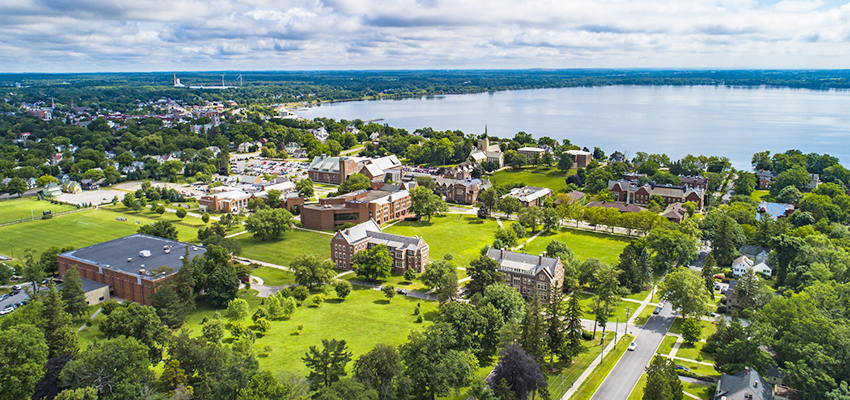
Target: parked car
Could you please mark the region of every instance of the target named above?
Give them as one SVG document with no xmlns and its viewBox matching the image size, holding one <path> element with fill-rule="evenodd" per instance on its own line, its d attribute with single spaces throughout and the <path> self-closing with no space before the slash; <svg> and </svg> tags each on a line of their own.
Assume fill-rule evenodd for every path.
<svg viewBox="0 0 850 400">
<path fill-rule="evenodd" d="M 716 284 L 714 290 L 721 290 L 721 286 L 718 284 L 717 286 Z"/>
<path fill-rule="evenodd" d="M 721 290 L 721 294 L 726 294 L 727 292 L 728 287 L 727 289 L 727 287 L 723 287 Z"/>
<path fill-rule="evenodd" d="M 685 367 L 681 365 L 676 365 L 675 368 L 677 370 L 686 372 L 690 372 L 690 369 Z"/>
<path fill-rule="evenodd" d="M 397 288 L 396 291 L 396 293 L 403 295 L 407 295 L 407 291 L 405 289 Z"/>
<path fill-rule="evenodd" d="M 21 290 L 22 288 L 22 286 L 20 285 L 16 285 L 12 286 L 12 289 L 15 290 Z"/>
<path fill-rule="evenodd" d="M 653 314 L 657 314 L 656 315 L 660 313 L 662 309 L 663 308 L 659 306 L 654 309 Z"/>
<path fill-rule="evenodd" d="M 636 342 L 631 342 L 628 348 L 629 351 L 634 351 L 636 348 Z"/>
</svg>

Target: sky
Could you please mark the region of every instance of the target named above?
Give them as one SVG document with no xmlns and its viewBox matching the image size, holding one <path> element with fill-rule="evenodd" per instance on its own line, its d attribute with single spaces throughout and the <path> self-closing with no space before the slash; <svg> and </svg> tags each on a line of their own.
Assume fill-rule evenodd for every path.
<svg viewBox="0 0 850 400">
<path fill-rule="evenodd" d="M 593 68 L 772 69 L 829 69 L 850 67 L 850 4 L 846 1 L 666 0 L 247 0 L 0 0 L 0 72 L 194 71 L 199 70 L 277 70 Z"/>
</svg>

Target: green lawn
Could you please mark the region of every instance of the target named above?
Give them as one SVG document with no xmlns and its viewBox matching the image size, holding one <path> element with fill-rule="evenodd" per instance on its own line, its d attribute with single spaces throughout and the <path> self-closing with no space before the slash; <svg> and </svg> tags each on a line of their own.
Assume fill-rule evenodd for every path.
<svg viewBox="0 0 850 400">
<path fill-rule="evenodd" d="M 606 326 L 606 330 L 612 330 L 616 329 L 617 322 L 617 318 L 619 318 L 621 330 L 623 328 L 623 324 L 627 321 L 626 314 L 626 307 L 631 308 L 631 313 L 634 313 L 639 306 L 639 304 L 625 301 L 620 301 L 614 308 L 610 310 L 610 315 Z M 595 309 L 595 296 L 585 293 L 578 293 L 579 304 L 581 307 L 584 314 L 582 318 L 590 320 L 595 320 L 595 314 L 593 310 Z M 599 329 L 601 332 L 601 327 Z"/>
<path fill-rule="evenodd" d="M 549 371 L 548 364 L 542 368 L 547 377 L 547 381 L 549 384 L 549 392 L 553 399 L 559 398 L 567 391 L 594 360 L 599 358 L 599 355 L 603 347 L 599 345 L 599 340 L 591 340 L 583 343 L 584 351 L 574 359 L 570 365 L 566 365 L 556 357 L 555 367 L 556 371 L 553 373 Z M 606 332 L 606 345 L 614 336 L 613 332 Z"/>
<path fill-rule="evenodd" d="M 657 351 L 657 354 L 669 355 L 674 345 L 678 339 L 676 336 L 666 335 L 662 341 Z"/>
<path fill-rule="evenodd" d="M 294 229 L 283 234 L 281 240 L 271 241 L 261 241 L 253 237 L 250 233 L 237 236 L 233 238 L 242 245 L 241 256 L 274 264 L 287 266 L 298 256 L 305 253 L 314 255 L 324 260 L 331 257 L 330 245 L 331 235 Z"/>
<path fill-rule="evenodd" d="M 492 244 L 498 225 L 496 221 L 492 219 L 482 220 L 473 215 L 453 214 L 448 214 L 441 217 L 434 217 L 430 223 L 424 220 L 415 222 L 411 221 L 401 221 L 385 230 L 386 233 L 410 236 L 418 235 L 424 239 L 429 246 L 429 252 L 431 261 L 440 259 L 447 253 L 452 253 L 454 260 L 459 267 L 467 267 L 472 260 L 480 257 L 480 250 L 484 247 Z M 462 278 L 459 270 L 459 279 Z"/>
<path fill-rule="evenodd" d="M 643 392 L 647 382 L 647 377 L 648 377 L 646 373 L 641 375 L 639 380 L 627 400 L 642 400 L 643 396 Z M 703 397 L 706 398 L 708 397 Z"/>
<path fill-rule="evenodd" d="M 632 294 L 628 296 L 626 296 L 626 298 L 639 301 L 644 301 L 649 295 L 652 289 L 651 288 L 646 290 L 645 290 L 635 294 Z"/>
<path fill-rule="evenodd" d="M 763 201 L 765 197 L 769 197 L 769 190 L 754 190 L 751 194 L 750 196 L 754 199 L 759 202 Z"/>
<path fill-rule="evenodd" d="M 148 224 L 161 220 L 173 222 L 178 232 L 178 240 L 197 244 L 197 229 L 204 225 L 200 219 L 187 216 L 182 222 L 172 213 L 158 214 L 144 211 L 139 213 L 115 211 L 104 209 L 91 209 L 58 216 L 48 220 L 39 220 L 0 227 L 0 235 L 3 239 L 0 251 L 4 254 L 12 250 L 10 246 L 14 246 L 14 255 L 20 256 L 20 251 L 28 248 L 40 253 L 52 246 L 71 246 L 79 248 L 126 236 L 137 232 L 141 224 Z M 118 221 L 115 217 L 126 217 L 127 221 Z M 230 232 L 240 231 L 241 227 Z M 134 224 L 138 220 L 140 224 Z"/>
<path fill-rule="evenodd" d="M 674 359 L 674 364 L 684 366 L 690 369 L 694 373 L 702 375 L 716 378 L 720 378 L 720 373 L 712 366 L 704 365 L 681 360 Z"/>
<path fill-rule="evenodd" d="M 712 334 L 713 334 L 716 329 L 716 323 L 700 320 L 700 324 L 703 326 L 702 333 L 699 339 L 705 339 Z M 682 318 L 676 318 L 671 326 L 669 330 L 670 333 L 681 334 L 682 324 Z"/>
<path fill-rule="evenodd" d="M 649 317 L 651 317 L 653 312 L 655 308 L 656 307 L 650 304 L 647 304 L 646 306 L 638 317 L 634 320 L 635 325 L 644 325 L 647 321 Z"/>
<path fill-rule="evenodd" d="M 547 245 L 553 240 L 558 240 L 567 244 L 573 251 L 579 260 L 583 260 L 590 257 L 594 257 L 608 264 L 615 264 L 619 262 L 619 257 L 623 250 L 631 241 L 630 239 L 608 235 L 602 233 L 588 232 L 578 230 L 566 229 L 561 229 L 558 233 L 554 233 L 549 232 L 542 234 L 525 247 L 521 249 L 522 252 L 532 254 L 539 254 L 545 251 Z"/>
<path fill-rule="evenodd" d="M 682 381 L 683 391 L 696 396 L 701 399 L 708 399 L 713 397 L 712 386 L 711 384 L 705 385 L 696 384 L 696 383 Z"/>
<path fill-rule="evenodd" d="M 623 354 L 627 349 L 634 337 L 629 334 L 619 340 L 614 349 L 603 357 L 603 361 L 597 366 L 572 397 L 571 400 L 579 400 L 590 399 Z"/>
<path fill-rule="evenodd" d="M 36 196 L 27 196 L 29 197 L 15 198 L 4 201 L 0 201 L 0 223 L 4 223 L 23 220 L 24 219 L 28 220 L 33 217 L 37 218 L 41 218 L 43 210 L 51 210 L 52 213 L 56 213 L 78 209 L 74 206 L 61 204 L 52 204 L 46 200 L 39 201 Z"/>
<path fill-rule="evenodd" d="M 291 272 L 276 268 L 270 267 L 260 267 L 252 271 L 251 275 L 261 278 L 266 286 L 280 286 L 293 284 L 295 283 L 294 274 Z"/>
<path fill-rule="evenodd" d="M 686 343 L 682 343 L 675 356 L 678 357 L 705 362 L 714 363 L 715 359 L 714 354 L 701 351 L 706 343 L 699 342 L 692 345 Z"/>
<path fill-rule="evenodd" d="M 554 192 L 563 189 L 566 185 L 566 177 L 571 173 L 575 174 L 575 170 L 572 170 L 567 173 L 559 171 L 556 167 L 532 167 L 526 168 L 519 171 L 507 170 L 500 171 L 492 174 L 490 178 L 492 183 L 500 185 L 511 184 L 522 184 L 529 186 L 545 187 L 550 189 Z"/>
<path fill-rule="evenodd" d="M 409 290 L 414 290 L 424 292 L 428 290 L 419 278 L 412 281 L 405 280 L 402 274 L 397 274 L 393 273 L 389 278 L 379 280 L 377 283 L 381 285 L 393 285 L 394 287 Z M 354 272 L 341 276 L 342 279 L 360 281 L 366 282 L 366 280 L 357 276 Z M 457 270 L 459 274 L 464 271 Z"/>
</svg>

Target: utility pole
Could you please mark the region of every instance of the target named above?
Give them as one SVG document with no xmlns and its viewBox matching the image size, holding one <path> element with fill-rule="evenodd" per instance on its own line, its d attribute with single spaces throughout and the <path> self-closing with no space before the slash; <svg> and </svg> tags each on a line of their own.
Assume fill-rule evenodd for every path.
<svg viewBox="0 0 850 400">
<path fill-rule="evenodd" d="M 615 337 L 615 343 L 617 340 L 617 336 L 619 332 L 619 318 L 618 316 L 616 320 Z"/>
<path fill-rule="evenodd" d="M 624 335 L 626 335 L 628 331 L 628 323 L 630 315 L 630 311 L 631 311 L 630 307 L 627 307 L 625 308 L 626 312 L 626 318 L 624 330 Z"/>
</svg>

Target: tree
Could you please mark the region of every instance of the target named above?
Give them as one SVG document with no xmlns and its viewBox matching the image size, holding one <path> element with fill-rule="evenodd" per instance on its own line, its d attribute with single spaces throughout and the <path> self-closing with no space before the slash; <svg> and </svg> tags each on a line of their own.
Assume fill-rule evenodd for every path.
<svg viewBox="0 0 850 400">
<path fill-rule="evenodd" d="M 546 344 L 549 351 L 550 359 L 550 369 L 554 372 L 554 356 L 557 354 L 561 358 L 566 358 L 563 356 L 568 355 L 565 350 L 566 346 L 566 338 L 564 330 L 565 325 L 563 319 L 564 315 L 563 310 L 563 291 L 561 287 L 556 286 L 552 288 L 547 308 L 546 319 Z"/>
<path fill-rule="evenodd" d="M 512 170 L 517 171 L 518 171 L 523 167 L 528 164 L 528 159 L 525 155 L 521 154 L 517 154 L 517 155 L 513 157 L 510 164 L 512 168 Z"/>
<path fill-rule="evenodd" d="M 693 317 L 691 318 L 685 318 L 682 324 L 682 336 L 685 342 L 686 343 L 691 345 L 697 342 L 701 339 L 702 327 L 698 319 Z"/>
<path fill-rule="evenodd" d="M 596 302 L 595 306 L 596 324 L 601 326 L 603 329 L 603 339 L 612 304 L 618 303 L 619 283 L 618 277 L 621 271 L 610 265 L 602 263 L 602 265 L 593 271 L 592 286 L 596 294 Z M 596 325 L 594 327 L 594 338 L 596 331 Z"/>
<path fill-rule="evenodd" d="M 138 233 L 164 238 L 176 241 L 178 233 L 176 227 L 174 227 L 172 223 L 168 221 L 158 221 L 150 225 L 143 225 L 138 228 Z"/>
<path fill-rule="evenodd" d="M 645 400 L 683 400 L 683 391 L 682 386 L 674 367 L 672 360 L 665 357 L 656 355 L 646 369 L 647 373 L 647 382 L 642 399 Z"/>
<path fill-rule="evenodd" d="M 739 256 L 738 248 L 745 243 L 746 238 L 740 225 L 728 215 L 722 215 L 717 222 L 712 240 L 712 252 L 718 265 L 726 266 L 731 265 L 735 258 Z"/>
<path fill-rule="evenodd" d="M 24 192 L 25 193 L 27 189 L 27 185 L 22 178 L 14 178 L 7 184 L 6 188 L 7 192 L 11 195 L 17 194 L 20 198 Z"/>
<path fill-rule="evenodd" d="M 300 303 L 298 304 L 303 304 L 303 303 L 309 295 L 309 291 L 306 287 L 302 286 L 299 286 L 294 288 L 292 294 L 294 299 L 295 299 Z"/>
<path fill-rule="evenodd" d="M 438 298 L 441 303 L 449 300 L 453 298 L 457 295 L 458 288 L 457 271 L 456 267 L 453 262 L 445 260 L 438 260 L 431 263 L 430 265 L 421 276 L 421 280 L 427 287 L 435 289 Z"/>
<path fill-rule="evenodd" d="M 689 316 L 700 317 L 709 311 L 709 297 L 705 290 L 703 279 L 694 272 L 686 268 L 677 268 L 666 276 L 665 280 L 659 283 L 659 293 L 666 293 L 665 297 L 672 305 L 676 309 L 680 310 L 683 318 Z"/>
<path fill-rule="evenodd" d="M 162 205 L 160 205 L 156 207 L 155 211 L 156 213 L 161 215 L 165 213 L 165 207 Z"/>
<path fill-rule="evenodd" d="M 37 295 L 39 285 L 45 276 L 45 271 L 41 264 L 35 260 L 35 256 L 32 250 L 26 249 L 20 258 L 22 262 L 22 276 L 24 280 L 32 283 L 32 288 L 35 295 Z"/>
<path fill-rule="evenodd" d="M 316 306 L 317 308 L 320 307 L 323 302 L 324 302 L 325 298 L 323 294 L 317 294 L 317 295 L 313 297 L 313 302 Z"/>
<path fill-rule="evenodd" d="M 321 351 L 315 346 L 310 346 L 308 351 L 302 359 L 310 372 L 308 379 L 313 390 L 317 390 L 339 380 L 341 377 L 346 376 L 345 367 L 351 360 L 352 353 L 348 351 L 345 340 L 327 339 L 322 339 L 322 345 L 323 347 Z"/>
<path fill-rule="evenodd" d="M 572 156 L 566 153 L 562 153 L 559 158 L 557 166 L 558 169 L 563 172 L 566 172 L 572 169 L 574 163 Z"/>
<path fill-rule="evenodd" d="M 281 235 L 291 229 L 293 216 L 289 211 L 282 209 L 277 209 L 268 208 L 258 211 L 247 218 L 245 222 L 246 230 L 252 233 L 254 237 L 262 241 L 269 240 L 275 240 L 279 239 Z"/>
<path fill-rule="evenodd" d="M 290 386 L 279 381 L 274 376 L 270 371 L 262 371 L 252 376 L 247 386 L 240 391 L 237 400 L 258 400 L 281 399 L 286 399 L 290 398 L 291 390 Z"/>
<path fill-rule="evenodd" d="M 370 281 L 375 281 L 381 278 L 386 278 L 391 275 L 393 260 L 387 246 L 383 244 L 380 244 L 371 248 L 357 252 L 352 259 L 354 263 L 353 270 L 359 276 Z"/>
<path fill-rule="evenodd" d="M 56 395 L 55 400 L 98 400 L 98 391 L 93 387 L 84 387 L 77 389 L 66 389 Z"/>
<path fill-rule="evenodd" d="M 67 364 L 60 374 L 61 385 L 74 389 L 86 387 L 93 387 L 98 390 L 101 399 L 124 399 L 137 398 L 145 387 L 152 385 L 154 378 L 154 373 L 150 368 L 150 363 L 146 346 L 134 338 L 130 337 L 117 337 L 113 339 L 94 342 L 81 352 L 79 356 Z"/>
<path fill-rule="evenodd" d="M 308 198 L 314 196 L 314 187 L 313 182 L 310 178 L 306 178 L 300 180 L 296 182 L 296 188 L 301 197 Z"/>
<path fill-rule="evenodd" d="M 505 213 L 507 217 L 519 211 L 521 207 L 519 200 L 514 197 L 508 197 L 504 198 L 500 200 L 499 205 L 499 210 Z"/>
<path fill-rule="evenodd" d="M 739 171 L 737 177 L 734 181 L 734 189 L 736 194 L 744 195 L 749 196 L 754 190 L 757 185 L 755 174 L 747 172 Z"/>
<path fill-rule="evenodd" d="M 205 212 L 206 213 L 202 214 L 202 220 L 206 225 L 209 222 L 210 218 L 210 214 Z"/>
<path fill-rule="evenodd" d="M 49 350 L 49 354 L 50 358 L 66 353 L 76 354 L 78 348 L 76 332 L 71 326 L 71 317 L 65 310 L 65 304 L 59 292 L 51 281 L 48 285 L 48 291 L 43 301 L 42 316 L 46 322 L 45 333 L 45 337 Z"/>
<path fill-rule="evenodd" d="M 489 210 L 496 210 L 499 200 L 499 194 L 497 190 L 492 188 L 484 191 L 480 193 L 478 197 L 478 201 L 484 205 Z"/>
<path fill-rule="evenodd" d="M 62 299 L 65 304 L 65 310 L 70 314 L 74 316 L 81 316 L 87 311 L 88 305 L 86 301 L 85 294 L 82 288 L 82 284 L 79 273 L 75 265 L 67 270 L 65 275 L 63 278 L 63 283 L 61 291 Z"/>
<path fill-rule="evenodd" d="M 572 295 L 569 300 L 566 312 L 566 342 L 562 359 L 566 361 L 570 361 L 577 356 L 584 350 L 582 334 L 583 330 L 581 323 L 581 318 L 583 317 L 583 313 L 577 297 L 578 296 Z"/>
<path fill-rule="evenodd" d="M 706 290 L 710 295 L 710 299 L 714 301 L 714 290 L 715 284 L 714 271 L 716 264 L 713 255 L 709 254 L 705 261 L 701 272 Z"/>
<path fill-rule="evenodd" d="M 364 385 L 350 378 L 342 378 L 329 386 L 321 388 L 315 395 L 314 400 L 378 400 L 378 393 L 374 390 L 366 388 Z"/>
<path fill-rule="evenodd" d="M 528 398 L 529 393 L 545 390 L 548 386 L 545 376 L 544 376 L 538 363 L 518 345 L 510 345 L 501 352 L 499 361 L 494 368 L 489 380 L 491 387 L 495 387 L 501 382 L 507 382 L 517 400 L 524 400 Z"/>
<path fill-rule="evenodd" d="M 233 268 L 230 264 L 226 263 L 216 263 L 213 267 L 211 272 L 206 279 L 206 286 L 207 302 L 214 307 L 223 307 L 236 297 L 239 285 L 239 280 Z M 207 247 L 207 253 L 211 249 Z"/>
<path fill-rule="evenodd" d="M 371 180 L 366 176 L 359 173 L 355 173 L 348 176 L 342 184 L 338 187 L 337 195 L 341 195 L 359 190 L 368 189 L 371 187 Z"/>
<path fill-rule="evenodd" d="M 526 207 L 520 210 L 519 215 L 518 215 L 520 224 L 532 230 L 532 233 L 536 232 L 536 228 L 540 223 L 543 217 L 543 212 L 537 207 Z"/>
<path fill-rule="evenodd" d="M 431 217 L 434 215 L 439 215 L 448 211 L 448 207 L 444 200 L 440 196 L 435 194 L 429 189 L 418 185 L 413 191 L 411 198 L 411 209 L 418 218 L 427 218 L 428 222 L 431 222 Z"/>
<path fill-rule="evenodd" d="M 3 397 L 11 399 L 26 399 L 31 396 L 35 385 L 44 373 L 43 368 L 48 360 L 48 347 L 45 343 L 45 339 L 40 329 L 32 325 L 22 324 L 0 331 L 0 387 L 2 387 Z"/>
<path fill-rule="evenodd" d="M 232 300 L 228 303 L 227 308 L 225 313 L 225 317 L 232 322 L 239 322 L 243 321 L 248 318 L 249 310 L 249 306 L 247 302 L 243 299 L 236 298 Z"/>
<path fill-rule="evenodd" d="M 334 286 L 337 297 L 344 300 L 347 296 L 351 293 L 352 287 L 351 283 L 346 280 L 339 280 Z"/>
<path fill-rule="evenodd" d="M 310 289 L 317 285 L 323 285 L 331 280 L 335 275 L 332 262 L 328 260 L 322 260 L 317 256 L 310 254 L 301 254 L 289 265 L 295 276 L 295 283 L 306 286 Z"/>
<path fill-rule="evenodd" d="M 411 282 L 416 278 L 416 272 L 411 268 L 407 268 L 404 272 L 403 276 L 406 281 Z"/>
<path fill-rule="evenodd" d="M 158 380 L 157 384 L 159 391 L 167 392 L 173 395 L 174 391 L 181 386 L 187 386 L 188 382 L 188 378 L 187 378 L 184 370 L 180 368 L 180 361 L 176 359 L 172 359 L 165 363 L 162 374 Z"/>
<path fill-rule="evenodd" d="M 408 337 L 408 341 L 400 346 L 399 352 L 405 365 L 404 375 L 410 382 L 412 392 L 418 397 L 427 397 L 432 400 L 436 400 L 437 396 L 447 396 L 451 389 L 459 389 L 469 385 L 473 377 L 477 362 L 474 356 L 469 352 L 461 351 L 456 349 L 457 342 L 452 327 L 446 324 L 435 324 L 426 328 L 424 332 L 414 331 Z"/>
<path fill-rule="evenodd" d="M 392 285 L 384 285 L 382 288 L 384 295 L 387 299 L 387 303 L 389 304 L 396 293 L 395 291 L 395 287 Z"/>
<path fill-rule="evenodd" d="M 115 338 L 122 335 L 136 339 L 147 348 L 151 362 L 158 362 L 161 358 L 162 352 L 167 344 L 169 337 L 168 331 L 163 327 L 160 319 L 153 308 L 144 306 L 138 303 L 127 303 L 119 307 L 111 313 L 107 317 L 100 325 L 101 329 L 107 338 Z"/>
<path fill-rule="evenodd" d="M 0 285 L 6 285 L 13 276 L 14 274 L 14 270 L 10 267 L 8 266 L 4 263 L 0 263 Z"/>
<path fill-rule="evenodd" d="M 58 274 L 58 254 L 64 253 L 75 249 L 70 246 L 63 247 L 61 248 L 57 246 L 51 246 L 50 248 L 44 251 L 41 255 L 39 259 L 39 263 L 46 274 L 51 275 Z"/>
<path fill-rule="evenodd" d="M 532 357 L 539 364 L 543 363 L 545 355 L 545 349 L 544 336 L 546 327 L 542 316 L 538 297 L 535 292 L 531 297 L 531 302 L 527 308 L 521 324 L 522 332 L 519 340 L 519 344 L 525 352 Z"/>
<path fill-rule="evenodd" d="M 382 344 L 378 344 L 371 350 L 357 359 L 354 365 L 354 378 L 359 382 L 368 388 L 377 391 L 380 400 L 390 400 L 394 384 L 397 380 L 403 368 L 401 357 L 398 351 L 394 347 Z"/>
<path fill-rule="evenodd" d="M 479 303 L 478 307 L 483 307 L 489 304 L 494 306 L 504 318 L 505 322 L 515 321 L 519 321 L 525 313 L 526 304 L 521 294 L 515 289 L 510 287 L 501 281 L 485 287 L 483 299 Z"/>
<path fill-rule="evenodd" d="M 479 258 L 470 262 L 470 266 L 467 270 L 470 280 L 466 287 L 466 296 L 469 298 L 476 294 L 483 296 L 486 288 L 491 285 L 504 281 L 504 274 L 498 271 L 499 265 L 494 259 L 482 254 Z"/>
<path fill-rule="evenodd" d="M 774 169 L 773 161 L 770 155 L 770 151 L 766 151 L 760 152 L 754 154 L 751 161 L 753 170 L 758 171 L 764 170 L 769 171 Z"/>
<path fill-rule="evenodd" d="M 672 266 L 679 265 L 685 262 L 696 258 L 697 251 L 697 243 L 693 238 L 673 227 L 665 226 L 652 230 L 645 238 L 646 247 L 655 253 L 654 261 L 658 264 L 666 268 Z"/>
<path fill-rule="evenodd" d="M 188 213 L 186 209 L 182 207 L 178 207 L 176 210 L 176 216 L 181 220 L 186 217 L 187 213 Z"/>
<path fill-rule="evenodd" d="M 556 231 L 560 225 L 560 216 L 556 210 L 552 208 L 546 208 L 543 212 L 542 217 L 542 221 L 545 230 L 552 231 Z"/>
</svg>

